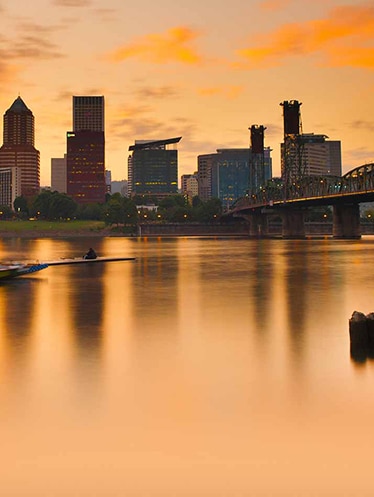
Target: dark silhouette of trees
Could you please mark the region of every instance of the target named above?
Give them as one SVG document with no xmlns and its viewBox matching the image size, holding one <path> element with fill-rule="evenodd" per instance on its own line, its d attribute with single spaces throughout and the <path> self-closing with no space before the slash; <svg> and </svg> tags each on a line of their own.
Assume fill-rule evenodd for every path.
<svg viewBox="0 0 374 497">
<path fill-rule="evenodd" d="M 137 224 L 139 219 L 143 222 L 164 222 L 179 223 L 198 222 L 209 223 L 219 221 L 222 213 L 222 203 L 217 197 L 204 202 L 197 196 L 193 198 L 191 204 L 183 194 L 171 195 L 158 202 L 153 198 L 141 196 L 130 198 L 123 196 L 119 193 L 107 194 L 105 203 L 85 204 L 78 205 L 73 199 L 66 194 L 48 190 L 44 190 L 31 200 L 21 196 L 14 200 L 14 209 L 18 217 L 28 218 L 30 216 L 45 220 L 76 219 L 104 221 L 106 225 L 114 225 L 133 226 Z M 140 206 L 157 205 L 157 209 L 150 210 Z M 137 214 L 140 207 L 141 213 Z M 7 212 L 4 207 L 3 213 Z"/>
<path fill-rule="evenodd" d="M 134 201 L 126 197 L 122 197 L 120 193 L 114 193 L 109 199 L 105 205 L 104 210 L 104 220 L 107 225 L 111 225 L 116 224 L 117 226 L 121 224 L 124 225 L 132 225 L 137 223 L 137 210 Z"/>
<path fill-rule="evenodd" d="M 12 210 L 9 206 L 5 205 L 0 205 L 0 220 L 10 219 L 12 218 L 14 214 Z"/>
<path fill-rule="evenodd" d="M 28 201 L 25 196 L 20 196 L 14 199 L 13 205 L 14 209 L 17 214 L 18 215 L 23 218 L 28 218 L 29 216 L 29 206 Z"/>
<path fill-rule="evenodd" d="M 49 220 L 68 219 L 74 217 L 77 210 L 77 203 L 72 198 L 65 194 L 54 191 L 43 190 L 35 199 L 31 208 L 31 214 L 36 217 L 43 219 Z"/>
</svg>

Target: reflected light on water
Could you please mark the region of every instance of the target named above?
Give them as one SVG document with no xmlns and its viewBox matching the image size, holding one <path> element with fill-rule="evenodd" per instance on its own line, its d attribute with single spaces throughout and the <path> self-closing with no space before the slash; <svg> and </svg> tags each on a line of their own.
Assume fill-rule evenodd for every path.
<svg viewBox="0 0 374 497">
<path fill-rule="evenodd" d="M 373 261 L 374 245 L 370 237 L 357 242 L 178 238 L 174 239 L 112 239 L 26 240 L 3 240 L 0 245 L 1 256 L 44 260 L 81 255 L 92 245 L 100 255 L 136 257 L 136 261 L 78 266 L 53 266 L 33 276 L 0 284 L 0 430 L 2 463 L 0 470 L 2 496 L 128 496 L 133 497 L 242 496 L 368 496 L 373 494 L 370 459 L 373 434 L 372 360 L 357 361 L 349 355 L 348 320 L 354 310 L 373 312 L 373 283 L 367 271 Z"/>
</svg>

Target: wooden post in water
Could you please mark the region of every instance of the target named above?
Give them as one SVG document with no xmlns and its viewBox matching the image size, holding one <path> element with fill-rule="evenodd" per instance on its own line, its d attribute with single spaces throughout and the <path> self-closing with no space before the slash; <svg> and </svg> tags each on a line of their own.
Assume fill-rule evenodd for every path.
<svg viewBox="0 0 374 497">
<path fill-rule="evenodd" d="M 351 350 L 365 350 L 368 348 L 369 340 L 368 330 L 367 323 L 367 317 L 362 312 L 354 311 L 349 321 L 349 331 L 351 347 Z"/>
<path fill-rule="evenodd" d="M 374 348 L 374 312 L 370 313 L 366 316 L 366 320 L 368 336 L 368 346 L 373 352 Z"/>
</svg>

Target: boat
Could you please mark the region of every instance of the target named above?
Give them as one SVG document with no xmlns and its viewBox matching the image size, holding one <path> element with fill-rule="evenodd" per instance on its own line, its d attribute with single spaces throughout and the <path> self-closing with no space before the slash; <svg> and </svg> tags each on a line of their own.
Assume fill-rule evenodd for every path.
<svg viewBox="0 0 374 497">
<path fill-rule="evenodd" d="M 48 264 L 44 263 L 30 264 L 21 264 L 0 264 L 0 280 L 6 280 L 15 278 L 21 276 L 23 276 L 37 272 L 48 267 Z"/>
<path fill-rule="evenodd" d="M 39 271 L 51 266 L 58 265 L 79 264 L 87 264 L 120 261 L 131 261 L 136 259 L 133 257 L 98 257 L 94 259 L 76 258 L 63 258 L 56 260 L 41 262 L 15 262 L 7 264 L 3 263 L 0 263 L 0 280 L 7 280 L 22 276 L 28 275 Z"/>
<path fill-rule="evenodd" d="M 19 269 L 23 267 L 24 266 L 19 264 L 15 265 L 7 265 L 1 264 L 0 267 L 0 280 L 3 279 L 8 279 L 16 276 Z"/>
<path fill-rule="evenodd" d="M 123 261 L 131 261 L 136 259 L 133 257 L 97 257 L 94 259 L 87 259 L 83 257 L 78 258 L 63 258 L 55 260 L 48 261 L 44 262 L 49 266 L 59 265 L 78 264 L 87 264 L 108 262 Z"/>
</svg>

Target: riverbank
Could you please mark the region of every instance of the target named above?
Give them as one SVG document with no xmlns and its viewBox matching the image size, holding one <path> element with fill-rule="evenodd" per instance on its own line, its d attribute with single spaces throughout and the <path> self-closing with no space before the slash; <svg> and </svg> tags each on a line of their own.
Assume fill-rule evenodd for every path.
<svg viewBox="0 0 374 497">
<path fill-rule="evenodd" d="M 214 223 L 210 224 L 194 223 L 143 224 L 136 227 L 135 229 L 114 226 L 110 227 L 99 221 L 44 221 L 38 220 L 20 221 L 0 221 L 0 238 L 56 238 L 79 237 L 120 237 L 141 236 L 145 237 L 166 236 L 248 236 L 248 227 L 244 224 L 224 224 Z"/>
<path fill-rule="evenodd" d="M 114 226 L 110 227 L 99 221 L 41 221 L 37 220 L 23 221 L 0 221 L 0 238 L 58 238 L 81 237 L 165 237 L 190 236 L 218 236 L 249 237 L 249 226 L 245 223 L 222 224 L 216 223 L 207 224 L 201 223 L 146 223 L 139 225 L 134 229 Z M 305 236 L 332 236 L 332 223 L 305 223 Z M 269 225 L 268 237 L 282 237 L 281 223 Z M 374 223 L 361 223 L 361 235 L 374 234 Z"/>
<path fill-rule="evenodd" d="M 11 221 L 0 221 L 0 238 L 33 238 L 50 237 L 85 236 L 109 236 L 111 231 L 103 222 L 97 221 L 45 221 L 33 220 L 19 221 L 21 220 Z"/>
</svg>

